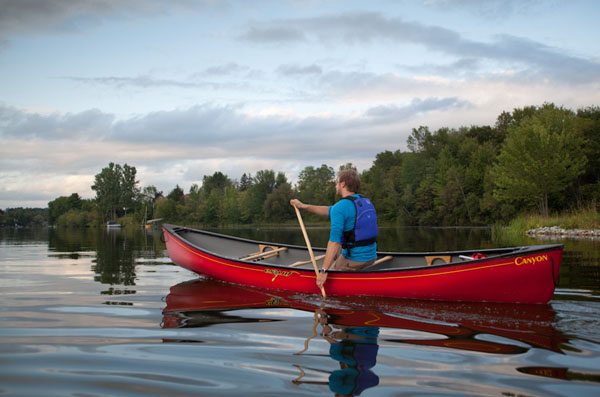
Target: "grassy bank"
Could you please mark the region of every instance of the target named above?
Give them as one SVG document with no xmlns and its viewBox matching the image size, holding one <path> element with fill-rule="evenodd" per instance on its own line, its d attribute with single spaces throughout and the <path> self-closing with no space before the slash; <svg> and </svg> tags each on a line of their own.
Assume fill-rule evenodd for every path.
<svg viewBox="0 0 600 397">
<path fill-rule="evenodd" d="M 596 208 L 583 209 L 585 210 L 571 211 L 565 213 L 553 215 L 546 217 L 536 214 L 522 215 L 512 220 L 508 226 L 511 232 L 523 233 L 528 230 L 537 228 L 557 226 L 564 229 L 600 229 L 600 214 Z"/>
</svg>

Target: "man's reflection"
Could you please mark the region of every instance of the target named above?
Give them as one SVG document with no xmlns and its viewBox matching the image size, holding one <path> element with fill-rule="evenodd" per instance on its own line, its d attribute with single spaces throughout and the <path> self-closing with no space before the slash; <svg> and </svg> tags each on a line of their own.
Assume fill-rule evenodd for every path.
<svg viewBox="0 0 600 397">
<path fill-rule="evenodd" d="M 379 327 L 352 327 L 340 325 L 336 325 L 334 316 L 329 316 L 320 308 L 317 312 L 323 330 L 322 337 L 330 343 L 329 353 L 331 358 L 339 362 L 340 369 L 332 371 L 329 377 L 329 389 L 337 395 L 346 395 L 351 396 L 358 395 L 366 389 L 378 385 L 379 377 L 371 370 L 375 365 L 379 346 L 377 342 Z"/>
</svg>

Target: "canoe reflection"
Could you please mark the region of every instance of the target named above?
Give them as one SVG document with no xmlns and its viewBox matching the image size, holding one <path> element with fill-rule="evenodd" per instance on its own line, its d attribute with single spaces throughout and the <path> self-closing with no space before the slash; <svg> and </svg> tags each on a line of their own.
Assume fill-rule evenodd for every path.
<svg viewBox="0 0 600 397">
<path fill-rule="evenodd" d="M 203 327 L 222 323 L 276 321 L 272 318 L 246 318 L 235 314 L 236 310 L 258 308 L 289 308 L 313 313 L 315 319 L 312 329 L 313 336 L 307 339 L 303 350 L 296 354 L 302 354 L 307 350 L 310 340 L 317 336 L 317 329 L 321 329 L 320 336 L 330 343 L 330 357 L 340 363 L 340 369 L 330 373 L 329 386 L 339 394 L 355 394 L 378 383 L 378 376 L 372 371 L 381 342 L 410 344 L 497 354 L 521 354 L 532 348 L 539 348 L 561 353 L 568 339 L 554 328 L 555 314 L 549 305 L 498 304 L 490 303 L 467 303 L 401 300 L 389 298 L 329 298 L 322 304 L 314 296 L 276 290 L 265 290 L 234 285 L 206 279 L 198 279 L 172 286 L 163 313 L 163 328 L 185 327 Z M 397 330 L 416 331 L 436 335 L 432 338 L 416 339 L 393 337 L 402 333 Z M 305 370 L 320 370 L 298 367 L 301 373 L 294 383 L 323 383 L 304 381 Z"/>
<path fill-rule="evenodd" d="M 347 327 L 378 327 L 419 331 L 443 336 L 435 339 L 407 339 L 385 338 L 389 341 L 501 354 L 517 354 L 526 351 L 531 347 L 541 348 L 561 353 L 561 345 L 567 342 L 567 338 L 554 328 L 555 314 L 549 305 L 536 305 L 415 301 L 379 298 L 354 298 L 350 301 L 327 300 L 324 308 L 320 308 L 318 303 L 305 301 L 306 296 L 280 291 L 256 289 L 203 279 L 198 279 L 172 286 L 163 313 L 163 328 L 184 327 L 204 327 L 220 323 L 269 321 L 275 320 L 238 317 L 230 313 L 240 309 L 263 308 L 290 308 L 312 312 L 322 310 L 327 313 L 330 324 Z M 509 343 L 515 340 L 522 343 Z"/>
</svg>

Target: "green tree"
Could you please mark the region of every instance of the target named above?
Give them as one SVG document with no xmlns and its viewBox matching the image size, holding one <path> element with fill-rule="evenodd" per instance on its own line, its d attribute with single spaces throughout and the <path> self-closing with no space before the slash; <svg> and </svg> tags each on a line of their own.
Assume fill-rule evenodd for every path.
<svg viewBox="0 0 600 397">
<path fill-rule="evenodd" d="M 161 197 L 156 200 L 155 217 L 163 219 L 170 222 L 178 222 L 183 219 L 182 215 L 184 214 L 185 210 L 184 206 L 176 201 L 172 199 L 165 197 Z"/>
<path fill-rule="evenodd" d="M 464 183 L 464 170 L 456 159 L 456 155 L 452 153 L 449 146 L 443 149 L 437 162 L 437 171 L 434 186 L 435 195 L 434 200 L 435 210 L 439 220 L 444 225 L 461 225 L 467 221 L 471 222 L 470 212 L 466 206 L 466 199 Z"/>
<path fill-rule="evenodd" d="M 374 162 L 370 169 L 364 172 L 361 177 L 361 193 L 365 194 L 375 205 L 378 215 L 378 220 L 393 222 L 398 218 L 400 189 L 399 178 L 402 162 L 402 154 L 399 150 L 394 152 L 386 151 L 377 154 Z"/>
<path fill-rule="evenodd" d="M 499 217 L 497 210 L 497 202 L 494 198 L 493 193 L 495 185 L 493 181 L 492 172 L 498 150 L 494 141 L 490 140 L 481 144 L 472 151 L 470 160 L 465 171 L 465 182 L 467 193 L 467 204 L 473 212 L 472 214 L 474 223 L 483 224 L 490 224 L 496 222 Z"/>
<path fill-rule="evenodd" d="M 594 203 L 600 207 L 600 106 L 591 106 L 577 111 L 578 127 L 586 139 L 586 144 L 584 148 L 584 154 L 587 159 L 586 171 L 580 177 L 577 184 L 576 199 L 580 207 L 585 204 Z"/>
<path fill-rule="evenodd" d="M 167 196 L 168 199 L 172 200 L 177 203 L 183 204 L 184 202 L 184 197 L 185 195 L 183 189 L 178 185 L 176 185 L 176 186 Z"/>
<path fill-rule="evenodd" d="M 224 174 L 220 172 L 216 172 L 211 176 L 204 176 L 203 178 L 202 189 L 206 195 L 210 195 L 211 191 L 215 189 L 222 191 L 227 187 L 232 185 L 231 180 Z"/>
<path fill-rule="evenodd" d="M 535 203 L 541 215 L 547 216 L 549 212 L 548 200 L 550 195 L 564 192 L 584 170 L 586 159 L 582 151 L 584 140 L 575 127 L 575 117 L 574 112 L 546 103 L 531 116 L 523 118 L 519 123 L 510 127 L 496 166 L 494 172 L 496 187 L 495 196 L 500 201 L 520 201 L 526 204 Z"/>
<path fill-rule="evenodd" d="M 156 202 L 157 198 L 162 197 L 162 192 L 159 192 L 155 186 L 151 185 L 143 188 L 138 200 L 141 200 L 141 205 L 144 215 L 145 220 L 153 219 Z"/>
<path fill-rule="evenodd" d="M 79 212 L 82 208 L 84 202 L 81 198 L 77 193 L 74 193 L 69 196 L 63 196 L 59 197 L 48 203 L 48 220 L 50 224 L 57 224 L 60 217 L 72 211 Z"/>
<path fill-rule="evenodd" d="M 508 134 L 510 128 L 515 126 L 519 124 L 523 119 L 532 117 L 535 113 L 537 109 L 535 106 L 529 106 L 527 107 L 514 109 L 512 113 L 506 112 L 502 112 L 498 117 L 494 129 L 496 132 L 497 139 L 497 143 L 501 144 L 504 140 Z"/>
<path fill-rule="evenodd" d="M 240 223 L 242 220 L 242 216 L 240 208 L 240 193 L 236 189 L 231 186 L 229 186 L 224 189 L 221 203 L 222 223 L 233 224 Z"/>
<path fill-rule="evenodd" d="M 321 167 L 317 168 L 310 166 L 305 167 L 299 174 L 297 187 L 299 200 L 308 203 L 320 205 L 329 205 L 335 203 L 335 172 L 332 168 L 322 163 Z"/>
<path fill-rule="evenodd" d="M 140 191 L 137 185 L 140 182 L 136 180 L 136 168 L 128 165 L 129 164 L 124 164 L 121 168 L 121 173 L 119 183 L 120 196 L 119 203 L 119 207 L 128 210 L 135 210 L 139 201 L 139 197 Z"/>
<path fill-rule="evenodd" d="M 244 173 L 241 178 L 239 184 L 239 190 L 241 191 L 245 191 L 249 189 L 253 184 L 254 182 L 252 177 L 251 174 L 248 174 Z"/>
<path fill-rule="evenodd" d="M 139 193 L 137 186 L 138 181 L 135 180 L 136 174 L 136 168 L 126 165 L 122 166 L 111 162 L 107 167 L 103 168 L 101 172 L 95 176 L 95 181 L 91 188 L 96 191 L 96 200 L 99 208 L 102 212 L 103 216 L 107 214 L 113 219 L 116 219 L 118 210 L 122 208 L 133 208 Z"/>
<path fill-rule="evenodd" d="M 351 169 L 358 172 L 357 168 L 350 162 L 347 163 L 342 165 L 341 164 L 338 171 L 346 170 L 347 169 Z"/>
<path fill-rule="evenodd" d="M 25 208 L 19 207 L 17 208 L 7 208 L 0 220 L 0 223 L 9 226 L 41 226 L 47 223 L 48 215 L 48 210 L 40 208 Z"/>
<path fill-rule="evenodd" d="M 53 200 L 48 203 L 48 209 L 49 223 L 53 225 L 57 223 L 58 218 L 62 215 L 67 213 L 71 209 L 68 196 L 61 196 Z"/>
<path fill-rule="evenodd" d="M 295 212 L 289 202 L 293 197 L 292 187 L 289 183 L 285 182 L 279 184 L 272 192 L 267 195 L 264 206 L 264 214 L 265 220 L 277 222 L 286 220 L 293 219 Z"/>
<path fill-rule="evenodd" d="M 254 183 L 246 192 L 244 196 L 244 211 L 243 209 L 244 218 L 251 222 L 256 222 L 262 220 L 264 213 L 264 204 L 269 193 L 271 193 L 276 186 L 276 176 L 274 170 L 259 170 L 254 177 Z"/>
<path fill-rule="evenodd" d="M 411 135 L 407 139 L 407 146 L 409 150 L 415 153 L 423 152 L 428 150 L 431 145 L 432 135 L 428 127 L 422 126 L 416 129 L 413 128 Z"/>
<path fill-rule="evenodd" d="M 221 220 L 221 209 L 220 205 L 223 194 L 220 190 L 214 189 L 208 195 L 203 203 L 202 210 L 202 219 L 203 223 L 213 226 L 215 226 L 219 224 Z"/>
</svg>

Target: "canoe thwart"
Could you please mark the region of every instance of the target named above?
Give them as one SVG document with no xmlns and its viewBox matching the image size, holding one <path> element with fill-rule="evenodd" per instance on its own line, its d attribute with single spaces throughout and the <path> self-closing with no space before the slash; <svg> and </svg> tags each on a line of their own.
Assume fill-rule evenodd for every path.
<svg viewBox="0 0 600 397">
<path fill-rule="evenodd" d="M 259 245 L 261 252 L 254 253 L 239 259 L 244 260 L 264 259 L 279 255 L 279 252 L 285 251 L 289 248 L 285 247 L 280 247 L 264 245 Z M 270 250 L 266 250 L 266 248 L 271 248 Z"/>
<path fill-rule="evenodd" d="M 439 259 L 443 261 L 447 264 L 448 262 L 449 264 L 451 260 L 451 256 L 447 255 L 432 255 L 430 256 L 425 256 L 427 266 L 431 266 L 435 260 Z"/>
<path fill-rule="evenodd" d="M 259 250 L 258 252 L 251 253 L 246 255 L 245 257 L 253 256 L 256 255 L 264 253 L 264 251 L 268 248 L 272 249 L 270 250 L 275 250 L 281 247 L 279 247 L 279 246 L 263 244 L 258 244 Z"/>
<path fill-rule="evenodd" d="M 306 261 L 302 261 L 296 262 L 290 265 L 290 267 L 295 267 L 303 265 L 309 264 L 313 261 L 312 260 L 308 260 Z M 314 258 L 316 259 L 314 260 L 318 261 L 324 258 L 325 256 L 326 255 L 321 255 Z"/>
<path fill-rule="evenodd" d="M 391 260 L 392 258 L 393 260 L 393 256 L 389 255 L 378 259 L 372 264 L 375 265 Z"/>
</svg>

